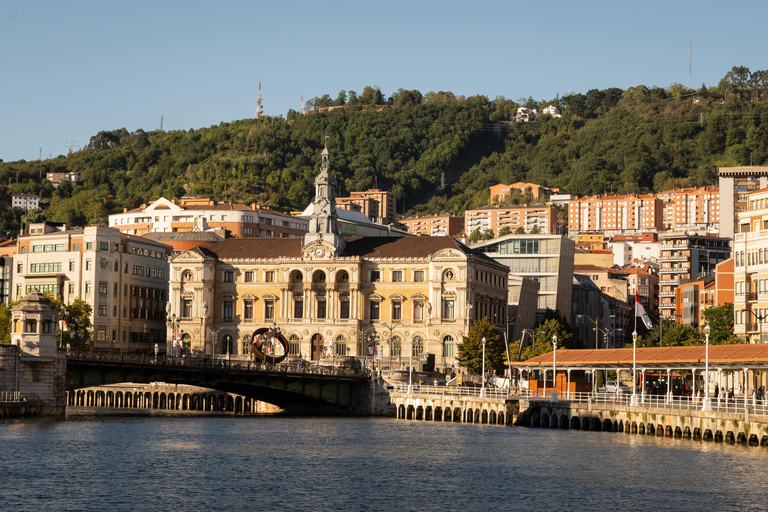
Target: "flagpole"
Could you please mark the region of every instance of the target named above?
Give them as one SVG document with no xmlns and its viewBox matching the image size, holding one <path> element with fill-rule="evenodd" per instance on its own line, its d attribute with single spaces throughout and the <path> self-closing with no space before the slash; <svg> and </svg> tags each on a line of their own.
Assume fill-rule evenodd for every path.
<svg viewBox="0 0 768 512">
<path fill-rule="evenodd" d="M 634 330 L 632 334 L 633 340 L 633 368 L 632 377 L 633 381 L 631 403 L 632 406 L 637 406 L 636 381 L 636 353 L 637 331 L 637 321 L 639 306 L 640 305 L 638 292 L 636 287 L 635 305 L 634 326 Z"/>
</svg>

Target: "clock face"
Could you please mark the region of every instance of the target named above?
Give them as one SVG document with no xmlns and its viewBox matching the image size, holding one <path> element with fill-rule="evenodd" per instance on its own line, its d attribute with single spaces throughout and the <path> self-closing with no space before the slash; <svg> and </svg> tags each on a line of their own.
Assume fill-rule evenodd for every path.
<svg viewBox="0 0 768 512">
<path fill-rule="evenodd" d="M 317 247 L 319 248 L 316 248 L 315 253 L 319 257 L 324 255 L 324 251 L 321 247 Z"/>
</svg>

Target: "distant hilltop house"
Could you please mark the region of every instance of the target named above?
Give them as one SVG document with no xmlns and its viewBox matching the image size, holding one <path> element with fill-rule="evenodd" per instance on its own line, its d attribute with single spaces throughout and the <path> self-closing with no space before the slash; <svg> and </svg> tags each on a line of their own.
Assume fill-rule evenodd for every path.
<svg viewBox="0 0 768 512">
<path fill-rule="evenodd" d="M 26 210 L 31 210 L 35 209 L 39 207 L 39 196 L 30 194 L 16 194 L 12 196 L 12 208 L 20 208 Z"/>
<path fill-rule="evenodd" d="M 548 202 L 552 195 L 565 193 L 561 188 L 550 188 L 538 185 L 534 183 L 518 182 L 509 185 L 503 184 L 498 184 L 490 187 L 490 196 L 491 204 L 500 204 L 504 203 L 506 198 L 516 190 L 523 196 L 530 190 L 531 200 L 539 202 Z"/>
<path fill-rule="evenodd" d="M 537 109 L 531 109 L 524 107 L 519 107 L 515 116 L 515 122 L 518 123 L 530 122 L 534 121 L 539 114 Z"/>
<path fill-rule="evenodd" d="M 550 115 L 553 117 L 561 118 L 562 116 L 561 111 L 553 105 L 549 105 L 542 110 L 542 114 L 546 115 Z"/>
<path fill-rule="evenodd" d="M 46 173 L 46 179 L 51 182 L 54 188 L 58 188 L 62 181 L 70 181 L 71 185 L 76 185 L 82 181 L 81 175 L 79 172 L 61 173 L 54 172 Z"/>
</svg>

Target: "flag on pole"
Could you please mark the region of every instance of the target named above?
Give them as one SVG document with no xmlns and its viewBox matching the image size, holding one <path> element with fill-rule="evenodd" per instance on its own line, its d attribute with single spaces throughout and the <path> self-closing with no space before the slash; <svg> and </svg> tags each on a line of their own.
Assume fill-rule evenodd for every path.
<svg viewBox="0 0 768 512">
<path fill-rule="evenodd" d="M 640 301 L 638 293 L 636 289 L 635 300 L 635 316 L 640 317 L 647 329 L 651 329 L 653 325 L 650 318 L 647 314 L 643 306 Z"/>
</svg>

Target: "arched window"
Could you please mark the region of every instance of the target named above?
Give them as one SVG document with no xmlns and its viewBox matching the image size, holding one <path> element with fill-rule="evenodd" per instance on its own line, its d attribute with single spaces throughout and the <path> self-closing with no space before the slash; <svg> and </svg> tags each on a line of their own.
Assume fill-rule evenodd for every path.
<svg viewBox="0 0 768 512">
<path fill-rule="evenodd" d="M 419 336 L 415 336 L 413 339 L 413 355 L 415 356 L 420 354 L 424 352 L 424 344 L 423 340 L 424 339 Z"/>
<path fill-rule="evenodd" d="M 326 276 L 324 272 L 322 271 L 316 271 L 313 276 L 313 282 L 325 282 L 326 280 Z"/>
<path fill-rule="evenodd" d="M 296 334 L 291 334 L 289 337 L 289 343 L 288 341 L 289 349 L 289 355 L 300 356 L 300 337 Z"/>
<path fill-rule="evenodd" d="M 347 356 L 347 346 L 345 337 L 342 335 L 338 335 L 335 340 L 335 356 Z"/>
<path fill-rule="evenodd" d="M 453 357 L 454 351 L 454 340 L 452 336 L 448 335 L 443 338 L 443 357 Z"/>
</svg>

